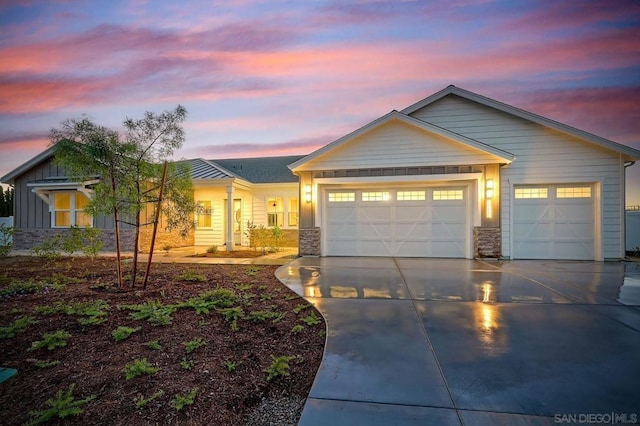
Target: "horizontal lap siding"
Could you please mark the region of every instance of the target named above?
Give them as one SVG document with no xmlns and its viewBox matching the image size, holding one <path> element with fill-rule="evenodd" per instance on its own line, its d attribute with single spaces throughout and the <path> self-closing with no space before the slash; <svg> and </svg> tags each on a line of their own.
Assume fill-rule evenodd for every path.
<svg viewBox="0 0 640 426">
<path fill-rule="evenodd" d="M 496 157 L 462 144 L 400 122 L 390 122 L 350 141 L 326 154 L 311 161 L 305 168 L 311 170 L 326 170 L 355 169 L 365 167 L 396 167 L 463 164 L 483 164 L 495 162 Z"/>
<path fill-rule="evenodd" d="M 618 154 L 562 133 L 456 96 L 448 96 L 412 114 L 417 118 L 514 154 L 517 158 L 514 162 L 501 170 L 501 216 L 503 232 L 503 256 L 510 256 L 510 207 L 511 187 L 509 183 L 541 182 L 545 183 L 577 181 L 602 182 L 601 192 L 602 198 L 602 249 L 604 258 L 621 258 L 621 243 L 621 160 Z"/>
</svg>

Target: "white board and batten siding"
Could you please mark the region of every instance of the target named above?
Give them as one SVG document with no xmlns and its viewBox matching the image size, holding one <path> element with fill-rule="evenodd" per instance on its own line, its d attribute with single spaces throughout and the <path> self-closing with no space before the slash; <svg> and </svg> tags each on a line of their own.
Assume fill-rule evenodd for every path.
<svg viewBox="0 0 640 426">
<path fill-rule="evenodd" d="M 623 188 L 621 171 L 623 160 L 619 154 L 555 130 L 457 96 L 448 96 L 410 114 L 417 118 L 514 154 L 517 160 L 501 169 L 501 213 L 503 248 L 503 256 L 513 258 L 513 218 L 514 204 L 513 195 L 517 185 L 534 184 L 591 184 L 594 191 L 595 260 L 616 259 L 624 256 L 623 238 L 620 224 L 622 212 Z"/>
<path fill-rule="evenodd" d="M 370 168 L 426 166 L 445 166 L 462 164 L 466 165 L 495 163 L 499 161 L 498 157 L 478 149 L 474 149 L 461 143 L 396 120 L 392 120 L 336 148 L 325 155 L 321 155 L 304 165 L 304 170 L 327 170 L 356 169 L 365 167 Z M 424 164 L 427 158 L 429 163 Z"/>
</svg>

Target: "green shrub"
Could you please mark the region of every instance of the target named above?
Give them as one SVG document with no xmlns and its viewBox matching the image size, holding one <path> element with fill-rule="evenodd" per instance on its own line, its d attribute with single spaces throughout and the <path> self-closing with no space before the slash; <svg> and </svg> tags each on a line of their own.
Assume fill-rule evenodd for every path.
<svg viewBox="0 0 640 426">
<path fill-rule="evenodd" d="M 304 328 L 304 326 L 298 324 L 293 327 L 291 331 L 293 334 L 297 334 L 303 330 Z"/>
<path fill-rule="evenodd" d="M 131 319 L 144 320 L 155 326 L 168 325 L 172 323 L 172 314 L 176 311 L 177 307 L 172 305 L 164 305 L 160 302 L 156 301 L 149 301 L 136 305 L 120 305 L 118 309 L 125 309 L 135 311 L 130 314 Z"/>
<path fill-rule="evenodd" d="M 145 346 L 150 349 L 155 350 L 161 350 L 162 348 L 158 340 L 154 340 L 154 341 L 145 342 L 144 345 Z"/>
<path fill-rule="evenodd" d="M 153 366 L 148 362 L 146 358 L 141 359 L 135 359 L 132 364 L 127 364 L 124 369 L 126 379 L 129 380 L 136 377 L 140 376 L 144 374 L 153 374 L 160 370 L 158 368 Z"/>
<path fill-rule="evenodd" d="M 149 397 L 144 399 L 143 394 L 133 398 L 133 400 L 137 408 L 140 409 L 147 405 L 150 401 L 151 402 L 165 394 L 163 390 L 159 390 Z"/>
<path fill-rule="evenodd" d="M 181 411 L 184 407 L 193 404 L 199 388 L 194 388 L 185 395 L 177 394 L 171 402 L 170 405 L 178 411 Z"/>
<path fill-rule="evenodd" d="M 53 235 L 53 236 L 46 239 L 40 244 L 36 245 L 32 247 L 31 252 L 33 255 L 51 260 L 59 259 L 61 256 L 60 252 L 61 248 L 61 236 L 58 234 Z"/>
<path fill-rule="evenodd" d="M 34 364 L 36 367 L 41 369 L 48 368 L 58 365 L 61 363 L 59 360 L 48 361 L 46 360 L 35 360 Z"/>
<path fill-rule="evenodd" d="M 64 330 L 58 330 L 53 333 L 47 333 L 43 334 L 42 340 L 32 342 L 31 348 L 28 350 L 35 350 L 43 348 L 47 348 L 48 350 L 52 350 L 59 347 L 63 347 L 67 345 L 67 341 L 72 335 Z"/>
<path fill-rule="evenodd" d="M 213 245 L 209 247 L 208 247 L 206 251 L 206 253 L 212 254 L 216 254 L 218 251 L 218 247 L 217 245 Z"/>
<path fill-rule="evenodd" d="M 184 369 L 189 370 L 193 367 L 194 363 L 194 361 L 186 360 L 188 359 L 183 359 L 180 363 L 180 364 Z"/>
<path fill-rule="evenodd" d="M 298 314 L 303 310 L 307 308 L 311 307 L 311 304 L 299 304 L 293 309 L 293 313 Z"/>
<path fill-rule="evenodd" d="M 10 227 L 6 226 L 3 222 L 0 226 L 0 257 L 7 257 L 12 249 L 12 244 L 13 236 L 15 233 L 16 227 Z"/>
<path fill-rule="evenodd" d="M 203 339 L 199 338 L 196 338 L 192 340 L 187 342 L 183 342 L 184 347 L 185 345 L 185 350 L 187 354 L 192 352 L 196 350 L 198 348 L 204 345 L 206 345 L 206 343 Z"/>
<path fill-rule="evenodd" d="M 140 327 L 135 328 L 124 326 L 120 326 L 111 332 L 112 336 L 116 342 L 122 341 L 141 329 Z"/>
<path fill-rule="evenodd" d="M 30 316 L 25 316 L 18 318 L 10 325 L 6 327 L 0 327 L 0 339 L 3 339 L 15 337 L 18 333 L 23 332 L 28 326 L 36 323 L 35 319 Z"/>
<path fill-rule="evenodd" d="M 290 367 L 289 364 L 290 361 L 296 358 L 295 356 L 282 356 L 276 357 L 271 354 L 272 361 L 271 365 L 265 370 L 263 371 L 267 373 L 267 381 L 273 380 L 274 378 L 288 376 L 290 375 L 289 370 Z"/>
<path fill-rule="evenodd" d="M 315 325 L 321 323 L 321 319 L 320 318 L 316 316 L 314 312 L 311 313 L 311 314 L 304 318 L 302 318 L 302 321 L 306 323 L 308 325 Z"/>
<path fill-rule="evenodd" d="M 236 370 L 238 366 L 242 364 L 242 361 L 234 361 L 226 360 L 225 359 L 224 364 L 228 372 L 232 372 Z"/>
<path fill-rule="evenodd" d="M 206 282 L 207 280 L 206 276 L 197 273 L 195 270 L 191 269 L 185 269 L 182 274 L 179 275 L 175 278 L 181 281 L 192 282 Z"/>
<path fill-rule="evenodd" d="M 71 384 L 69 388 L 66 392 L 59 390 L 55 398 L 47 400 L 46 403 L 49 407 L 48 409 L 40 411 L 34 411 L 30 412 L 30 415 L 35 418 L 27 424 L 34 425 L 48 422 L 53 419 L 58 418 L 62 419 L 70 416 L 79 414 L 83 412 L 82 405 L 83 405 L 96 398 L 96 396 L 92 395 L 84 399 L 76 401 L 74 396 L 72 395 L 75 388 L 75 384 Z"/>
</svg>

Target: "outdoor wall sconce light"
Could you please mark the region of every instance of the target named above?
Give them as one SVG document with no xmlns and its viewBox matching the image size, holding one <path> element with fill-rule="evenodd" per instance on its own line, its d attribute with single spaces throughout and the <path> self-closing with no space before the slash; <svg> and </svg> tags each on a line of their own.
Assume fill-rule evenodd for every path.
<svg viewBox="0 0 640 426">
<path fill-rule="evenodd" d="M 488 179 L 486 182 L 486 199 L 493 199 L 494 193 L 494 184 L 493 179 Z"/>
<path fill-rule="evenodd" d="M 305 185 L 305 199 L 306 203 L 311 203 L 312 199 L 312 189 L 311 185 Z"/>
</svg>

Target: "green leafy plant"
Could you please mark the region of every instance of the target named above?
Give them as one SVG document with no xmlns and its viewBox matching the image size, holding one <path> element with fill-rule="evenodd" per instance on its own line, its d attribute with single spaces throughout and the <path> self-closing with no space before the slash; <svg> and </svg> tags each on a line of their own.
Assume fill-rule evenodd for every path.
<svg viewBox="0 0 640 426">
<path fill-rule="evenodd" d="M 96 396 L 92 395 L 86 398 L 76 401 L 73 392 L 75 388 L 75 384 L 71 384 L 66 392 L 60 390 L 58 391 L 55 398 L 52 398 L 46 401 L 46 405 L 50 406 L 47 410 L 31 411 L 30 415 L 35 418 L 27 424 L 34 425 L 45 423 L 53 419 L 58 418 L 62 419 L 70 416 L 79 414 L 83 412 L 82 406 L 87 403 L 96 398 Z"/>
<path fill-rule="evenodd" d="M 228 372 L 232 372 L 236 370 L 242 363 L 242 361 L 236 361 L 226 360 L 225 359 L 224 364 Z"/>
<path fill-rule="evenodd" d="M 184 359 L 180 362 L 180 364 L 184 369 L 189 370 L 193 367 L 195 361 Z"/>
<path fill-rule="evenodd" d="M 35 319 L 30 316 L 23 316 L 16 319 L 11 325 L 4 327 L 0 327 L 0 339 L 3 339 L 15 337 L 18 333 L 22 332 L 29 326 L 36 323 Z"/>
<path fill-rule="evenodd" d="M 80 252 L 93 258 L 95 258 L 104 245 L 104 243 L 101 238 L 102 231 L 97 228 L 71 226 L 64 235 L 59 238 L 58 243 L 61 250 L 69 254 L 76 252 Z"/>
<path fill-rule="evenodd" d="M 267 373 L 267 381 L 270 381 L 278 377 L 290 376 L 289 369 L 290 368 L 289 363 L 290 361 L 296 358 L 295 356 L 282 356 L 276 357 L 273 355 L 271 355 L 272 361 L 271 365 L 263 371 Z"/>
<path fill-rule="evenodd" d="M 35 282 L 32 280 L 25 282 L 15 282 L 11 284 L 7 287 L 0 289 L 0 297 L 5 297 L 7 298 L 22 295 L 37 293 L 43 291 L 45 288 L 45 284 Z"/>
<path fill-rule="evenodd" d="M 291 331 L 293 334 L 297 334 L 303 330 L 304 328 L 305 327 L 299 324 L 294 326 L 293 327 Z"/>
<path fill-rule="evenodd" d="M 303 310 L 312 306 L 309 304 L 298 304 L 293 310 L 294 313 L 297 314 L 298 314 Z"/>
<path fill-rule="evenodd" d="M 117 308 L 120 309 L 125 309 L 134 311 L 130 315 L 131 319 L 144 320 L 155 326 L 168 325 L 172 323 L 172 314 L 176 311 L 177 307 L 172 305 L 165 305 L 157 301 L 148 301 L 144 303 L 135 305 L 122 305 Z"/>
<path fill-rule="evenodd" d="M 7 257 L 11 251 L 12 247 L 13 236 L 15 233 L 16 228 L 7 226 L 4 222 L 0 226 L 0 257 Z"/>
<path fill-rule="evenodd" d="M 136 359 L 130 364 L 125 365 L 123 370 L 125 374 L 127 380 L 140 376 L 144 374 L 153 374 L 160 370 L 160 369 L 151 365 L 146 358 L 141 359 Z"/>
<path fill-rule="evenodd" d="M 49 361 L 45 360 L 36 360 L 35 359 L 34 364 L 37 368 L 43 369 L 53 367 L 60 364 L 62 362 L 58 360 Z"/>
<path fill-rule="evenodd" d="M 247 275 L 251 276 L 255 276 L 260 270 L 260 268 L 254 265 L 250 265 L 252 266 L 247 267 L 246 271 L 245 271 Z"/>
<path fill-rule="evenodd" d="M 119 326 L 119 327 L 113 330 L 111 334 L 115 341 L 119 342 L 129 337 L 134 333 L 142 329 L 140 328 L 142 327 L 132 328 L 134 327 L 123 326 Z"/>
<path fill-rule="evenodd" d="M 311 326 L 312 325 L 320 324 L 321 323 L 321 319 L 316 316 L 314 312 L 311 313 L 311 314 L 306 317 L 302 318 L 302 321 Z"/>
<path fill-rule="evenodd" d="M 191 353 L 201 346 L 206 345 L 206 343 L 203 339 L 199 338 L 196 338 L 192 340 L 187 342 L 183 342 L 184 347 L 185 345 L 185 350 L 187 354 Z"/>
<path fill-rule="evenodd" d="M 169 254 L 170 250 L 173 248 L 172 245 L 168 244 L 166 244 L 161 248 L 166 252 L 164 253 Z"/>
<path fill-rule="evenodd" d="M 197 273 L 195 270 L 191 269 L 185 269 L 180 275 L 176 276 L 176 279 L 181 281 L 192 282 L 206 282 L 207 280 L 206 276 Z"/>
<path fill-rule="evenodd" d="M 218 246 L 214 245 L 212 245 L 206 249 L 206 253 L 213 254 L 217 253 L 218 251 Z"/>
<path fill-rule="evenodd" d="M 67 345 L 67 341 L 72 335 L 64 330 L 58 330 L 53 333 L 46 333 L 42 335 L 42 340 L 32 342 L 31 348 L 28 350 L 35 350 L 43 348 L 47 348 L 48 350 L 52 350 L 59 347 L 63 347 Z"/>
<path fill-rule="evenodd" d="M 138 409 L 141 409 L 154 400 L 164 395 L 164 391 L 163 390 L 159 390 L 150 396 L 151 397 L 146 398 L 142 395 L 141 394 L 136 397 L 133 398 L 133 401 Z"/>
<path fill-rule="evenodd" d="M 39 244 L 32 247 L 31 251 L 33 255 L 51 260 L 55 260 L 61 257 L 60 249 L 61 251 L 61 236 L 57 234 L 44 240 Z"/>
<path fill-rule="evenodd" d="M 93 325 L 100 324 L 106 321 L 109 307 L 108 303 L 102 300 L 97 300 L 92 302 L 81 302 L 73 304 L 69 304 L 62 302 L 57 302 L 51 305 L 36 307 L 35 311 L 42 314 L 55 314 L 59 313 L 67 315 L 73 315 L 82 317 L 77 321 L 83 325 Z"/>
<path fill-rule="evenodd" d="M 238 296 L 231 290 L 223 288 L 218 288 L 211 291 L 206 292 L 200 295 L 201 299 L 211 302 L 218 308 L 228 308 L 234 306 L 238 301 Z"/>
<path fill-rule="evenodd" d="M 238 307 L 234 307 L 232 308 L 227 308 L 220 311 L 226 321 L 231 322 L 231 327 L 233 331 L 238 331 L 238 320 L 244 317 L 244 312 L 242 308 Z"/>
<path fill-rule="evenodd" d="M 192 405 L 195 401 L 196 396 L 199 388 L 195 388 L 191 390 L 185 395 L 179 394 L 175 395 L 170 404 L 174 408 L 178 411 L 180 411 L 186 406 Z"/>
<path fill-rule="evenodd" d="M 162 348 L 162 347 L 157 339 L 153 341 L 145 342 L 144 345 L 145 346 L 150 349 L 155 350 L 161 350 Z"/>
</svg>

